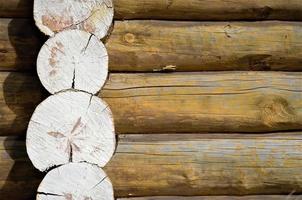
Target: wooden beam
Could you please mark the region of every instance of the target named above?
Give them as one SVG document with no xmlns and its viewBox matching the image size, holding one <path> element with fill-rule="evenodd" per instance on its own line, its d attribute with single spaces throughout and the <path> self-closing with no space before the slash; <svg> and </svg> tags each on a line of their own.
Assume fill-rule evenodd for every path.
<svg viewBox="0 0 302 200">
<path fill-rule="evenodd" d="M 268 132 L 286 130 L 302 130 L 302 73 L 298 72 L 204 72 L 202 73 L 181 73 L 161 74 L 157 73 L 111 74 L 105 86 L 99 96 L 108 103 L 113 113 L 117 133 L 121 134 L 130 133 L 155 133 L 170 132 L 174 133 L 183 132 L 189 133 L 196 132 Z M 10 135 L 23 134 L 25 130 L 30 117 L 35 107 L 44 97 L 40 84 L 34 75 L 19 73 L 9 73 L 1 72 L 0 77 L 0 135 Z"/>
<path fill-rule="evenodd" d="M 168 21 L 116 21 L 113 31 L 106 45 L 109 53 L 110 62 L 110 69 L 116 71 L 163 71 L 167 70 L 174 71 L 225 70 L 301 70 L 302 56 L 302 23 L 298 22 L 274 22 L 270 21 L 262 22 L 190 22 Z"/>
<path fill-rule="evenodd" d="M 180 0 L 167 1 L 157 0 L 146 0 L 142 1 L 132 0 L 114 0 L 115 14 L 115 19 L 156 19 L 201 20 L 265 20 L 269 19 L 280 20 L 302 20 L 302 4 L 300 0 L 251 0 L 247 1 L 243 0 L 232 1 L 216 0 L 208 0 L 204 1 L 194 0 L 187 0 L 186 3 Z M 11 1 L 0 0 L 0 17 L 32 17 L 32 10 L 33 0 L 9 0 Z"/>
<path fill-rule="evenodd" d="M 287 132 L 270 134 L 212 134 L 208 135 L 196 134 L 155 134 L 120 135 L 116 153 L 105 169 L 112 182 L 116 197 L 147 196 L 153 195 L 158 196 L 175 196 L 180 195 L 184 196 L 205 195 L 245 195 L 268 194 L 287 194 L 294 193 L 298 194 L 302 192 L 302 176 L 301 172 L 302 162 L 302 132 Z M 30 164 L 24 149 L 24 139 L 17 140 L 11 137 L 2 137 L 0 144 L 0 188 L 2 188 L 0 195 L 6 199 L 16 199 L 21 200 L 34 194 L 41 178 L 37 172 Z"/>
<path fill-rule="evenodd" d="M 195 71 L 208 70 L 212 71 L 221 70 L 269 70 L 302 71 L 302 24 L 299 22 L 278 22 L 274 21 L 258 22 L 188 22 L 166 21 L 116 21 L 113 31 L 107 41 L 106 46 L 109 56 L 109 70 L 114 71 Z M 0 67 L 0 71 L 25 70 L 32 70 L 35 65 L 38 52 L 42 43 L 43 39 L 30 20 L 22 19 L 0 19 L 0 58 L 1 62 Z"/>
</svg>

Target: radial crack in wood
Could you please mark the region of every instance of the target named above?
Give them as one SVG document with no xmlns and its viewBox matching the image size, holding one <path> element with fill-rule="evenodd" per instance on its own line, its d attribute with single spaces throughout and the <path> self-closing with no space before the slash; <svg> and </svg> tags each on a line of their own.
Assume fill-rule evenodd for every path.
<svg viewBox="0 0 302 200">
<path fill-rule="evenodd" d="M 38 75 L 43 85 L 49 92 L 53 94 L 60 91 L 73 88 L 94 94 L 98 92 L 101 89 L 105 82 L 108 74 L 108 55 L 105 47 L 102 42 L 98 40 L 95 36 L 86 32 L 77 30 L 69 30 L 57 34 L 46 42 L 41 49 L 37 61 L 37 67 Z"/>
<path fill-rule="evenodd" d="M 99 98 L 83 92 L 66 91 L 51 96 L 40 104 L 36 109 L 29 123 L 27 134 L 27 151 L 29 156 L 35 167 L 41 171 L 44 171 L 52 167 L 71 162 L 86 162 L 96 164 L 101 167 L 105 166 L 112 156 L 115 149 L 115 140 L 114 125 L 111 111 L 106 103 Z"/>
<path fill-rule="evenodd" d="M 91 33 L 95 35 L 100 39 L 105 37 L 111 25 L 113 18 L 113 5 L 112 0 L 88 0 L 84 1 L 72 0 L 63 0 L 59 1 L 55 0 L 34 0 L 34 17 L 36 24 L 42 32 L 48 35 L 52 35 L 63 30 L 70 29 L 77 29 L 84 30 Z"/>
<path fill-rule="evenodd" d="M 70 164 L 62 166 L 51 171 L 46 175 L 39 187 L 38 190 L 37 200 L 114 200 L 113 187 L 109 179 L 103 170 L 93 165 L 85 163 L 70 163 Z"/>
</svg>

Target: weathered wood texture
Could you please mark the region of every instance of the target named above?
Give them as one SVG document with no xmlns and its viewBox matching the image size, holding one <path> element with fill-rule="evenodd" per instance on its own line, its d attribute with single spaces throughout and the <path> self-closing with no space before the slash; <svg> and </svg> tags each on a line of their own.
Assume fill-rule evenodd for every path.
<svg viewBox="0 0 302 200">
<path fill-rule="evenodd" d="M 147 196 L 153 195 L 158 196 L 181 195 L 185 196 L 202 195 L 242 195 L 265 194 L 288 194 L 294 192 L 298 194 L 302 192 L 302 176 L 301 172 L 302 162 L 302 132 L 297 132 L 293 133 L 280 133 L 255 135 L 235 134 L 214 134 L 209 135 L 191 134 L 187 135 L 183 134 L 137 135 L 120 135 L 116 153 L 105 169 L 112 182 L 116 197 Z M 2 138 L 0 149 L 0 188 L 2 188 L 0 195 L 9 199 L 13 198 L 21 200 L 36 192 L 37 183 L 40 179 L 32 168 L 25 153 L 22 140 L 16 141 L 9 138 Z"/>
<path fill-rule="evenodd" d="M 116 21 L 112 34 L 106 45 L 109 53 L 110 63 L 111 70 L 118 71 L 122 70 L 127 71 L 158 71 L 166 69 L 181 71 L 220 70 L 302 70 L 302 23 L 297 22 L 197 22 L 157 21 Z"/>
<path fill-rule="evenodd" d="M 292 195 L 288 194 L 290 195 L 262 195 L 238 196 L 199 196 L 191 197 L 177 196 L 157 197 L 146 197 L 128 198 L 120 198 L 117 200 L 300 200 L 302 199 L 302 195 Z"/>
<path fill-rule="evenodd" d="M 224 22 L 186 22 L 164 21 L 116 21 L 112 34 L 108 39 L 106 46 L 109 56 L 109 69 L 112 71 L 158 71 L 165 70 L 188 71 L 213 70 L 273 70 L 300 71 L 302 68 L 302 23 L 298 22 L 234 22 L 230 23 Z M 1 48 L 0 55 L 0 70 L 33 70 L 37 56 L 38 51 L 42 43 L 40 36 L 30 20 L 18 19 L 0 19 L 0 44 Z"/>
<path fill-rule="evenodd" d="M 204 72 L 202 73 L 175 73 L 169 74 L 147 73 L 121 74 L 111 74 L 105 86 L 100 95 L 109 105 L 113 113 L 117 134 L 129 133 L 192 132 L 266 132 L 286 130 L 302 130 L 302 72 Z M 7 135 L 23 134 L 34 106 L 42 99 L 39 84 L 31 74 L 27 76 L 21 73 L 2 73 L 0 75 L 0 135 Z"/>
<path fill-rule="evenodd" d="M 146 0 L 142 1 L 132 0 L 113 0 L 115 9 L 115 19 L 162 19 L 211 20 L 246 20 L 250 19 L 259 20 L 269 19 L 288 20 L 302 20 L 302 2 L 299 0 L 248 0 L 250 1 L 242 0 L 231 1 L 221 0 L 187 0 L 186 2 L 179 0 L 171 0 L 167 1 L 157 0 Z M 32 17 L 32 10 L 33 0 L 8 0 L 10 1 L 0 0 L 0 17 Z"/>
</svg>

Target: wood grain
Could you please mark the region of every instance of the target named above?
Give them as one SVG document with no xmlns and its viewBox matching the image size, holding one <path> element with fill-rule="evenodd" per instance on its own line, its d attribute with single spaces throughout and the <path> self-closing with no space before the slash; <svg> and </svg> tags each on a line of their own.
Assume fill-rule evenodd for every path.
<svg viewBox="0 0 302 200">
<path fill-rule="evenodd" d="M 111 36 L 107 39 L 106 46 L 109 56 L 109 71 L 131 71 L 195 71 L 208 70 L 212 71 L 221 70 L 270 70 L 301 71 L 302 65 L 302 23 L 298 22 L 276 22 L 272 21 L 260 22 L 190 22 L 165 21 L 141 21 L 116 21 Z M 0 19 L 0 58 L 1 62 L 0 66 L 0 70 L 12 71 L 21 70 L 34 70 L 37 55 L 43 40 L 30 20 L 22 19 Z"/>
<path fill-rule="evenodd" d="M 169 132 L 173 133 L 212 132 L 268 132 L 286 130 L 302 130 L 302 72 L 204 72 L 202 73 L 171 73 L 165 74 L 155 73 L 111 74 L 104 88 L 99 96 L 107 102 L 113 113 L 117 133 L 121 134 L 130 133 L 156 133 Z M 43 99 L 38 82 L 33 75 L 26 75 L 19 73 L 2 73 L 0 75 L 0 135 L 10 135 L 23 134 L 28 123 L 29 117 L 37 103 Z"/>
<path fill-rule="evenodd" d="M 153 195 L 158 196 L 175 196 L 180 195 L 184 196 L 205 195 L 245 195 L 268 194 L 288 194 L 293 193 L 298 194 L 302 192 L 302 177 L 301 173 L 302 161 L 302 133 L 298 132 L 284 133 L 264 134 L 259 135 L 255 134 L 212 134 L 208 135 L 196 134 L 156 134 L 120 135 L 116 153 L 105 169 L 112 182 L 116 197 L 147 196 Z M 36 171 L 32 169 L 24 150 L 24 141 L 20 139 L 16 141 L 10 137 L 6 138 L 2 137 L 0 148 L 0 180 L 1 196 L 21 200 L 36 192 L 37 183 L 41 179 Z"/>
<path fill-rule="evenodd" d="M 189 71 L 214 70 L 301 70 L 302 62 L 302 23 L 298 22 L 274 22 L 270 21 L 262 22 L 190 22 L 168 21 L 116 21 L 113 31 L 106 45 L 109 53 L 109 60 L 110 70 L 117 71 Z"/>
<path fill-rule="evenodd" d="M 185 4 L 182 0 L 171 0 L 167 1 L 157 0 L 146 0 L 142 1 L 132 0 L 114 0 L 115 14 L 115 19 L 162 19 L 195 20 L 265 20 L 269 19 L 282 20 L 302 20 L 302 4 L 300 0 L 248 0 L 250 1 L 242 0 L 231 1 L 221 0 L 187 0 Z M 0 17 L 32 17 L 32 10 L 33 0 L 8 0 L 10 1 L 0 0 Z"/>
</svg>

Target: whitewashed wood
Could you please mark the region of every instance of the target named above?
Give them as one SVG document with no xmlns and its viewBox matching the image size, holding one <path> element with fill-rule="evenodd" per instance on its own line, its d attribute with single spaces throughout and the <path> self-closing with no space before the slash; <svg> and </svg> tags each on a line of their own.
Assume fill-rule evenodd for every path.
<svg viewBox="0 0 302 200">
<path fill-rule="evenodd" d="M 64 91 L 49 97 L 38 106 L 30 120 L 27 132 L 26 144 L 28 155 L 35 167 L 41 171 L 45 171 L 51 167 L 72 162 L 86 162 L 96 164 L 101 167 L 105 166 L 112 156 L 115 149 L 115 135 L 112 114 L 107 104 L 97 97 L 84 92 L 68 91 Z"/>
<path fill-rule="evenodd" d="M 112 0 L 46 0 L 34 0 L 34 17 L 36 24 L 43 33 L 50 36 L 56 33 L 66 29 L 77 29 L 84 30 L 91 33 L 95 35 L 100 39 L 104 37 L 107 33 L 111 25 L 113 18 L 113 5 Z"/>
<path fill-rule="evenodd" d="M 108 55 L 105 47 L 102 42 L 98 40 L 95 36 L 86 32 L 78 30 L 68 30 L 57 34 L 52 38 L 49 39 L 42 47 L 39 53 L 37 61 L 37 69 L 38 75 L 43 85 L 49 92 L 53 94 L 60 91 L 73 88 L 79 90 L 85 91 L 94 94 L 100 90 L 106 81 L 108 74 Z"/>
<path fill-rule="evenodd" d="M 109 179 L 103 170 L 94 165 L 89 164 L 85 163 L 71 163 L 54 169 L 49 172 L 45 177 L 39 186 L 38 191 L 37 200 L 102 200 L 114 200 L 113 188 L 111 183 Z"/>
</svg>

